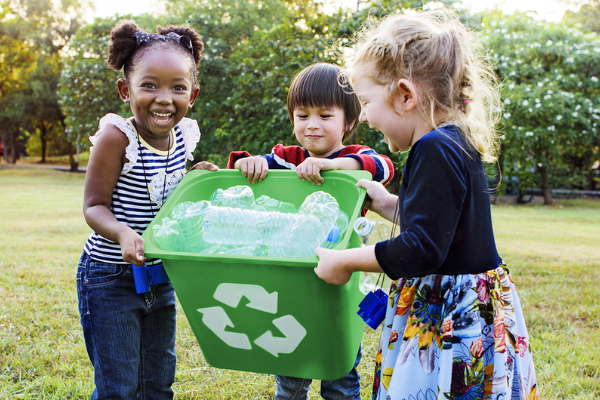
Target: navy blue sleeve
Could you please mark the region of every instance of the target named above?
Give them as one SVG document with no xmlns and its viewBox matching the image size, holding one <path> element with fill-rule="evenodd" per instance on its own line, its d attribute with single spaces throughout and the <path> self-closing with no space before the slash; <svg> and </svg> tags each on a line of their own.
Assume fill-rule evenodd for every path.
<svg viewBox="0 0 600 400">
<path fill-rule="evenodd" d="M 400 277 L 423 276 L 437 271 L 445 260 L 451 247 L 463 208 L 468 186 L 463 159 L 465 154 L 462 148 L 451 141 L 439 139 L 437 132 L 431 132 L 416 143 L 411 150 L 406 166 L 399 199 L 399 211 L 401 230 L 399 237 L 376 244 L 375 252 L 378 262 L 386 274 L 394 280 Z"/>
</svg>

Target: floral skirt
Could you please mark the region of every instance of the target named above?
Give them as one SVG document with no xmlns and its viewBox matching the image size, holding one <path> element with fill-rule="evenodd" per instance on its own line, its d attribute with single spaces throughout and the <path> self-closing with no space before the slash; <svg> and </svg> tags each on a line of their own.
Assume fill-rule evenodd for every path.
<svg viewBox="0 0 600 400">
<path fill-rule="evenodd" d="M 538 400 L 537 384 L 528 335 L 520 303 L 512 279 L 504 265 L 496 269 L 474 275 L 432 275 L 416 278 L 406 278 L 392 283 L 384 324 L 377 353 L 373 392 L 373 400 L 500 399 Z"/>
</svg>

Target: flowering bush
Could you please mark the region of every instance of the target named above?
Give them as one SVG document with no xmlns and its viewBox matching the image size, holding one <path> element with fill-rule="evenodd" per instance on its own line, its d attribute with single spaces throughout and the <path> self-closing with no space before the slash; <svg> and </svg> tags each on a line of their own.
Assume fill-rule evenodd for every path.
<svg viewBox="0 0 600 400">
<path fill-rule="evenodd" d="M 482 34 L 488 42 L 495 62 L 495 69 L 503 84 L 502 96 L 504 104 L 502 119 L 503 128 L 501 165 L 503 175 L 508 177 L 517 176 L 523 186 L 540 186 L 547 202 L 551 202 L 551 185 L 577 189 L 594 188 L 595 184 L 592 168 L 599 158 L 600 82 L 600 40 L 596 34 L 584 34 L 577 29 L 560 24 L 537 21 L 526 15 L 517 13 L 511 16 L 506 16 L 498 12 L 490 12 L 484 16 Z"/>
</svg>

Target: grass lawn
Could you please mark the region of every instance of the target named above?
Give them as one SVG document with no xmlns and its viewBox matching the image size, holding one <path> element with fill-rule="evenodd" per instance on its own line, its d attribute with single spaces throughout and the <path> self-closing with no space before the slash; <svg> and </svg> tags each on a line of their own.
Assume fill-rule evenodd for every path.
<svg viewBox="0 0 600 400">
<path fill-rule="evenodd" d="M 0 222 L 0 301 L 0 399 L 87 399 L 92 392 L 93 372 L 85 350 L 78 315 L 75 284 L 76 265 L 89 230 L 81 214 L 84 175 L 18 166 L 9 166 L 0 162 Z M 560 201 L 553 207 L 504 205 L 492 207 L 498 249 L 509 267 L 520 295 L 531 337 L 542 399 L 583 399 L 600 398 L 600 306 L 598 286 L 600 282 L 600 201 Z M 178 365 L 175 388 L 177 399 L 272 399 L 275 386 L 274 378 L 267 375 L 215 369 L 206 364 L 183 313 L 179 307 L 177 347 Z M 371 374 L 378 334 L 367 328 L 363 340 L 363 360 L 360 366 L 364 399 L 370 398 Z M 318 399 L 318 384 L 314 384 L 309 398 Z"/>
</svg>

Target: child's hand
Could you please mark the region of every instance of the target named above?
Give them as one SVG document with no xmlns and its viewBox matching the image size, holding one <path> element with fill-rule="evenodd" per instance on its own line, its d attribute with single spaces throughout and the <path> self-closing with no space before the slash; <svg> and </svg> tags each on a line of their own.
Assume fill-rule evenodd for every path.
<svg viewBox="0 0 600 400">
<path fill-rule="evenodd" d="M 247 178 L 247 183 L 255 183 L 264 180 L 268 172 L 268 164 L 266 159 L 262 157 L 258 156 L 242 158 L 236 161 L 234 165 L 234 168 L 241 170 L 243 176 Z"/>
<path fill-rule="evenodd" d="M 358 187 L 362 187 L 367 189 L 367 195 L 363 207 L 375 212 L 381 216 L 395 223 L 399 223 L 399 221 L 394 221 L 396 206 L 398 201 L 398 197 L 389 193 L 385 187 L 380 182 L 361 179 L 356 185 Z"/>
<path fill-rule="evenodd" d="M 141 236 L 137 233 L 131 229 L 126 229 L 119 238 L 119 243 L 121 247 L 122 255 L 124 261 L 128 263 L 134 264 L 142 267 L 147 259 L 144 255 L 144 242 Z"/>
<path fill-rule="evenodd" d="M 190 171 L 196 169 L 201 169 L 213 171 L 217 171 L 219 169 L 218 166 L 215 165 L 207 161 L 202 161 L 198 163 L 197 163 L 191 167 Z"/>
<path fill-rule="evenodd" d="M 320 176 L 320 171 L 330 170 L 334 168 L 333 160 L 322 158 L 310 157 L 296 167 L 296 172 L 298 176 L 302 181 L 306 180 L 312 184 L 320 185 L 325 180 Z"/>
<path fill-rule="evenodd" d="M 319 278 L 330 284 L 339 285 L 346 284 L 350 279 L 353 271 L 347 270 L 341 262 L 340 264 L 340 252 L 320 247 L 314 250 L 319 259 L 318 265 L 315 271 Z"/>
</svg>

